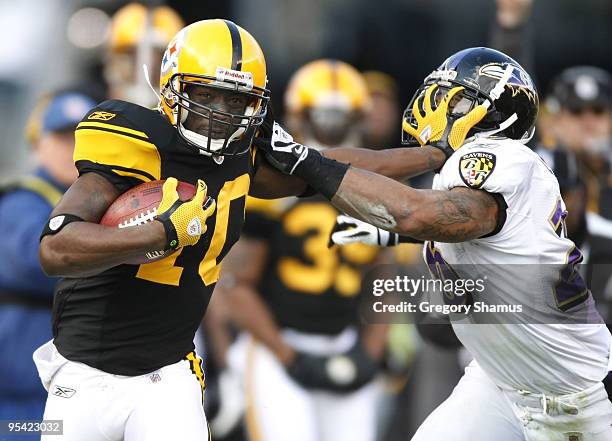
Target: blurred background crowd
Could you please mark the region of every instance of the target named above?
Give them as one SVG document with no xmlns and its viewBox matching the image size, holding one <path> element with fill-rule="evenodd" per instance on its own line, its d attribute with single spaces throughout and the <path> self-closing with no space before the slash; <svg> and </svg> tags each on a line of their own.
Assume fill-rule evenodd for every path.
<svg viewBox="0 0 612 441">
<path fill-rule="evenodd" d="M 568 234 L 582 249 L 586 257 L 582 270 L 608 322 L 612 324 L 612 1 L 606 0 L 299 0 L 150 1 L 137 4 L 113 0 L 0 0 L 0 184 L 0 229 L 5 237 L 0 245 L 0 419 L 41 419 L 45 396 L 30 358 L 34 348 L 51 338 L 50 311 L 54 281 L 45 277 L 39 267 L 37 252 L 38 235 L 52 207 L 77 176 L 72 164 L 73 130 L 87 110 L 103 99 L 118 98 L 152 107 L 157 102 L 140 66 L 146 63 L 152 84 L 156 88 L 162 53 L 170 39 L 183 25 L 206 18 L 228 18 L 250 31 L 265 51 L 274 112 L 302 142 L 318 147 L 351 146 L 386 148 L 399 146 L 401 113 L 425 76 L 451 54 L 468 46 L 489 46 L 511 55 L 533 75 L 541 95 L 537 135 L 530 144 L 557 175 L 568 211 Z M 376 412 L 376 439 L 390 441 L 409 438 L 421 421 L 448 395 L 468 357 L 445 325 L 418 328 L 395 324 L 383 334 L 386 355 L 372 412 Z M 243 429 L 244 397 L 223 372 L 229 370 L 232 342 L 244 317 L 233 317 L 231 304 L 245 301 L 232 295 L 238 286 L 265 287 L 266 268 L 254 268 L 251 280 L 232 266 L 231 258 L 198 339 L 210 372 L 207 405 L 215 439 L 247 439 Z M 273 236 L 271 218 L 287 208 L 252 203 L 242 246 L 233 255 L 259 253 L 256 239 Z M 400 266 L 419 262 L 419 246 L 403 245 L 382 260 Z M 431 175 L 411 181 L 411 186 L 426 187 L 431 183 Z M 336 73 L 338 84 L 328 85 L 329 70 Z M 269 244 L 266 253 L 283 253 Z"/>
</svg>

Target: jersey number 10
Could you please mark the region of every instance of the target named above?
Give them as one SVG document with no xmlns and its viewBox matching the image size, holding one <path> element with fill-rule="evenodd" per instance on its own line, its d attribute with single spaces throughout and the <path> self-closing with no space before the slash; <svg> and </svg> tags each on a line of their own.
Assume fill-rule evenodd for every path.
<svg viewBox="0 0 612 441">
<path fill-rule="evenodd" d="M 210 245 L 203 259 L 199 264 L 198 272 L 203 282 L 207 286 L 217 282 L 221 267 L 216 261 L 223 249 L 227 236 L 231 201 L 244 197 L 248 194 L 250 183 L 250 178 L 248 174 L 244 174 L 233 180 L 226 182 L 220 191 L 217 199 L 216 218 L 215 226 Z M 135 277 L 157 283 L 178 286 L 184 268 L 174 265 L 182 249 L 173 254 L 156 262 L 141 265 Z"/>
</svg>

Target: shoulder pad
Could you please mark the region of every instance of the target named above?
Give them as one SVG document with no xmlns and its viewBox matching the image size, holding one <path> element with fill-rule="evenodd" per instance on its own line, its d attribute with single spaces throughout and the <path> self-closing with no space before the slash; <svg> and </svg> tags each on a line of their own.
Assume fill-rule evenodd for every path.
<svg viewBox="0 0 612 441">
<path fill-rule="evenodd" d="M 133 130 L 132 134 L 139 135 L 149 140 L 156 145 L 161 146 L 170 141 L 175 136 L 175 129 L 160 112 L 140 106 L 136 104 L 119 100 L 107 100 L 90 110 L 85 116 L 79 125 L 79 127 L 86 125 L 112 130 L 113 129 L 130 133 L 128 129 Z"/>
<path fill-rule="evenodd" d="M 145 181 L 160 179 L 161 167 L 160 150 L 174 139 L 176 132 L 171 124 L 158 112 L 124 101 L 110 100 L 102 103 L 90 111 L 78 125 L 75 134 L 75 143 L 74 160 L 80 173 L 91 171 L 92 165 L 96 168 L 104 167 L 107 172 L 136 178 Z"/>
</svg>

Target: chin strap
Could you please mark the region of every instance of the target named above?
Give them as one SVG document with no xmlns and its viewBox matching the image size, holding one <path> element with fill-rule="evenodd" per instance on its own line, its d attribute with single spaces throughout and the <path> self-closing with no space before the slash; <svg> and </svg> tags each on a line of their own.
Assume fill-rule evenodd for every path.
<svg viewBox="0 0 612 441">
<path fill-rule="evenodd" d="M 478 133 L 474 135 L 474 139 L 480 138 L 484 138 L 489 137 L 504 130 L 509 127 L 515 122 L 517 121 L 518 117 L 516 113 L 513 113 L 512 115 L 499 125 L 499 127 L 493 130 Z"/>
<path fill-rule="evenodd" d="M 152 85 L 148 71 L 148 68 L 146 64 L 143 64 L 142 67 L 146 84 L 147 84 L 159 101 L 161 102 L 161 97 Z"/>
<path fill-rule="evenodd" d="M 499 127 L 493 130 L 477 133 L 467 141 L 483 138 L 490 137 L 505 130 L 518 120 L 518 114 L 514 113 L 499 125 Z M 504 91 L 505 86 L 508 82 L 514 70 L 513 65 L 508 65 L 500 79 L 490 93 L 490 95 L 493 101 L 497 100 Z M 536 129 L 534 128 L 527 133 L 518 141 L 524 144 L 528 143 L 533 137 Z M 486 101 L 481 105 L 488 109 L 492 103 L 490 100 L 484 100 Z"/>
<path fill-rule="evenodd" d="M 190 141 L 196 146 L 203 145 L 208 145 L 208 137 L 205 136 L 193 131 L 186 129 L 182 123 L 180 123 L 180 128 L 182 135 Z M 213 156 L 215 153 L 215 151 L 208 151 L 198 148 L 199 153 L 206 156 Z M 220 142 L 213 139 L 211 142 L 211 147 L 215 148 L 214 144 Z M 219 145 L 219 150 L 223 144 L 222 142 L 220 147 Z"/>
</svg>

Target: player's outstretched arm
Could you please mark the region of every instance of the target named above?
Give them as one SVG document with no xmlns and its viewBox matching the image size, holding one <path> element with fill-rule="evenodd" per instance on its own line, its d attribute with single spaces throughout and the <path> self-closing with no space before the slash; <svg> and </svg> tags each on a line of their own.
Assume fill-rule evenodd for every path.
<svg viewBox="0 0 612 441">
<path fill-rule="evenodd" d="M 377 173 L 395 179 L 405 179 L 441 168 L 448 156 L 439 147 L 425 146 L 421 148 L 401 148 L 381 150 L 375 150 L 345 147 L 325 150 L 321 153 L 324 157 Z M 252 196 L 269 199 L 303 194 L 307 189 L 307 185 L 303 180 L 296 176 L 279 169 L 267 152 L 278 137 L 281 142 L 287 139 L 290 148 L 301 145 L 293 143 L 293 138 L 276 123 L 272 121 L 272 126 L 266 129 L 266 137 L 255 138 L 253 143 L 262 149 L 267 161 L 261 161 L 250 190 Z M 268 164 L 271 159 L 272 165 Z"/>
<path fill-rule="evenodd" d="M 438 148 L 427 146 L 422 148 L 401 148 L 382 150 L 371 150 L 360 148 L 353 148 L 345 147 L 326 150 L 321 155 L 340 162 L 350 164 L 355 167 L 367 170 L 395 179 L 405 179 L 422 174 L 426 172 L 440 168 L 446 160 L 444 153 Z M 299 195 L 305 192 L 308 186 L 300 177 L 286 175 L 277 170 L 266 162 L 262 161 L 258 169 L 250 191 L 251 196 L 268 199 Z"/>
<path fill-rule="evenodd" d="M 282 173 L 303 179 L 307 184 L 327 198 L 342 211 L 375 226 L 417 239 L 450 242 L 459 242 L 481 237 L 494 231 L 497 225 L 498 205 L 493 196 L 483 191 L 465 188 L 456 188 L 449 191 L 416 190 L 379 174 L 353 167 L 323 156 L 318 151 L 295 142 L 291 136 L 275 123 L 271 141 L 258 144 L 265 153 L 269 163 Z"/>
<path fill-rule="evenodd" d="M 348 214 L 381 228 L 418 239 L 446 242 L 460 242 L 481 237 L 493 232 L 497 225 L 498 206 L 493 196 L 485 191 L 459 187 L 447 191 L 433 190 L 417 190 L 382 176 L 361 169 L 349 168 L 331 200 L 334 205 Z"/>
<path fill-rule="evenodd" d="M 322 155 L 330 159 L 345 163 L 349 163 L 354 167 L 370 171 L 394 179 L 407 179 L 440 168 L 446 160 L 444 152 L 438 148 L 430 146 L 426 146 L 421 148 L 409 147 L 380 150 L 374 150 L 359 148 L 336 148 L 323 151 Z"/>
<path fill-rule="evenodd" d="M 42 239 L 39 252 L 42 268 L 49 276 L 79 277 L 96 274 L 150 251 L 164 249 L 167 240 L 164 225 L 160 222 L 151 222 L 136 228 L 120 229 L 97 224 L 106 210 L 119 195 L 117 189 L 106 179 L 94 173 L 86 173 L 73 184 L 53 211 L 51 217 L 67 212 L 84 220 L 68 224 L 56 234 L 46 236 Z"/>
</svg>

